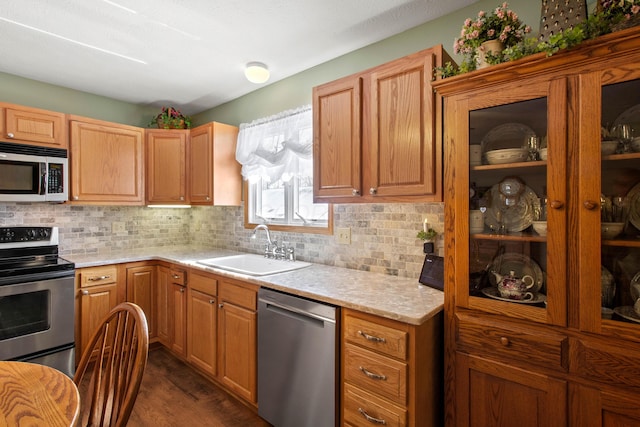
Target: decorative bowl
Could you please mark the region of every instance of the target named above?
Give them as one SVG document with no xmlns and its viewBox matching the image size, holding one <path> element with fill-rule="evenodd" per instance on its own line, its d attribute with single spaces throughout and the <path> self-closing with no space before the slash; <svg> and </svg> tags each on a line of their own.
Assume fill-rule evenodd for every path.
<svg viewBox="0 0 640 427">
<path fill-rule="evenodd" d="M 624 226 L 624 222 L 602 222 L 601 225 L 601 238 L 606 240 L 607 239 L 612 239 L 618 236 L 623 230 Z"/>
<path fill-rule="evenodd" d="M 547 234 L 547 221 L 532 221 L 532 225 L 535 232 L 541 236 L 546 236 Z"/>
<path fill-rule="evenodd" d="M 546 147 L 539 150 L 539 154 L 540 160 L 542 160 L 546 161 L 547 159 L 547 149 Z"/>
<path fill-rule="evenodd" d="M 492 150 L 485 153 L 485 157 L 488 163 L 493 165 L 497 164 L 514 163 L 519 162 L 523 162 L 527 160 L 529 153 L 527 149 L 521 148 L 510 148 L 506 149 Z"/>
<path fill-rule="evenodd" d="M 601 151 L 602 155 L 607 155 L 614 154 L 618 148 L 619 142 L 618 140 L 602 140 L 601 145 Z"/>
</svg>

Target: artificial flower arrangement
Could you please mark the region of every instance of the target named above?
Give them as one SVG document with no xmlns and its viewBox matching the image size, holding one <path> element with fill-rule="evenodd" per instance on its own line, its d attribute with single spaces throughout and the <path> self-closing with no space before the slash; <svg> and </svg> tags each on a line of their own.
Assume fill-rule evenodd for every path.
<svg viewBox="0 0 640 427">
<path fill-rule="evenodd" d="M 475 21 L 468 19 L 464 23 L 460 37 L 454 42 L 454 51 L 465 56 L 464 61 L 458 66 L 449 62 L 440 67 L 435 68 L 436 74 L 443 78 L 454 76 L 475 70 L 477 49 L 482 42 L 488 40 L 490 28 L 492 37 L 496 38 L 496 34 L 503 34 L 504 28 L 500 30 L 496 23 L 501 21 L 505 23 L 510 19 L 514 21 L 519 31 L 515 33 L 513 25 L 504 34 L 504 50 L 497 55 L 489 55 L 487 59 L 489 63 L 494 64 L 516 60 L 526 56 L 543 52 L 550 56 L 561 50 L 570 48 L 579 44 L 588 39 L 592 39 L 633 25 L 640 25 L 640 0 L 598 0 L 596 10 L 579 24 L 551 36 L 545 41 L 540 42 L 534 37 L 525 37 L 524 34 L 530 32 L 530 28 L 523 25 L 515 14 L 507 9 L 507 2 L 497 8 L 491 16 L 487 17 L 485 13 L 481 11 Z"/>
<path fill-rule="evenodd" d="M 161 113 L 154 117 L 148 125 L 149 127 L 156 126 L 159 128 L 168 129 L 190 129 L 192 121 L 191 117 L 183 115 L 181 112 L 173 107 L 162 107 Z"/>
<path fill-rule="evenodd" d="M 455 40 L 454 45 L 454 53 L 465 55 L 465 62 L 469 70 L 475 69 L 475 63 L 478 52 L 484 42 L 491 40 L 499 40 L 505 49 L 522 41 L 527 33 L 531 33 L 531 28 L 527 26 L 521 21 L 516 13 L 508 8 L 508 3 L 506 2 L 499 6 L 490 14 L 480 10 L 475 21 L 467 17 L 461 30 L 460 37 Z M 501 58 L 493 58 L 496 63 Z"/>
</svg>

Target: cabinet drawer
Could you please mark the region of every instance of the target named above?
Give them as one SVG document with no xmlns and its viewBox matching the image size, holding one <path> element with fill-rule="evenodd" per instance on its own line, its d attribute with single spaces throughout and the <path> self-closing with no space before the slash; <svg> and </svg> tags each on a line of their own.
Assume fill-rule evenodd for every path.
<svg viewBox="0 0 640 427">
<path fill-rule="evenodd" d="M 252 310 L 257 310 L 257 290 L 251 289 L 225 282 L 219 287 L 219 299 L 230 302 L 236 305 Z"/>
<path fill-rule="evenodd" d="M 344 348 L 344 379 L 348 382 L 375 393 L 390 399 L 399 404 L 406 405 L 407 389 L 407 373 L 408 369 L 406 364 L 360 348 L 350 344 L 346 344 Z"/>
<path fill-rule="evenodd" d="M 189 286 L 190 289 L 196 290 L 209 295 L 217 295 L 217 280 L 213 278 L 193 273 L 193 271 L 190 275 Z"/>
<path fill-rule="evenodd" d="M 515 364 L 521 364 L 525 367 L 534 364 L 554 369 L 568 370 L 568 337 L 545 330 L 538 330 L 530 325 L 514 323 L 506 325 L 503 319 L 497 321 L 489 318 L 458 314 L 456 339 L 457 349 L 464 352 L 483 355 L 495 359 L 510 360 Z"/>
<path fill-rule="evenodd" d="M 85 268 L 80 270 L 80 287 L 86 287 L 109 284 L 117 282 L 117 266 L 115 265 Z"/>
<path fill-rule="evenodd" d="M 618 387 L 633 387 L 636 392 L 640 391 L 640 366 L 638 362 L 640 358 L 640 350 L 637 345 L 627 342 L 615 343 L 611 340 L 599 340 L 595 338 L 591 340 L 583 340 L 578 342 L 575 352 L 578 356 L 576 372 L 588 380 L 601 382 L 610 385 L 614 384 Z"/>
<path fill-rule="evenodd" d="M 171 283 L 172 283 L 184 286 L 186 283 L 186 274 L 184 270 L 181 270 L 172 268 L 170 269 L 170 273 Z"/>
<path fill-rule="evenodd" d="M 407 410 L 377 397 L 348 384 L 344 384 L 343 415 L 345 424 L 360 427 L 369 427 L 373 425 L 384 425 L 390 427 L 403 427 L 407 425 Z"/>
<path fill-rule="evenodd" d="M 406 360 L 407 350 L 407 342 L 408 336 L 407 332 L 378 324 L 370 321 L 346 315 L 344 319 L 344 337 L 346 341 L 404 360 Z"/>
</svg>

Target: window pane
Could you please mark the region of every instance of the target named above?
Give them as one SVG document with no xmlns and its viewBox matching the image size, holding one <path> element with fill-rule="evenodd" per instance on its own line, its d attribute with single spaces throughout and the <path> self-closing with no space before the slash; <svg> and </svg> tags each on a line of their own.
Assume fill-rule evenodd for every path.
<svg viewBox="0 0 640 427">
<path fill-rule="evenodd" d="M 305 219 L 303 220 L 297 215 L 296 219 L 299 220 L 311 222 L 316 222 L 320 221 L 325 225 L 328 219 L 328 204 L 324 203 L 320 204 L 313 204 L 313 182 L 312 177 L 300 177 L 298 180 L 298 187 L 296 212 Z M 313 224 L 304 224 L 307 225 L 315 225 Z"/>
<path fill-rule="evenodd" d="M 285 218 L 285 186 L 282 180 L 279 180 L 273 183 L 267 183 L 266 180 L 261 180 L 261 185 L 256 185 L 262 189 L 259 199 L 257 215 L 266 219 L 270 222 L 273 221 L 283 221 Z"/>
</svg>

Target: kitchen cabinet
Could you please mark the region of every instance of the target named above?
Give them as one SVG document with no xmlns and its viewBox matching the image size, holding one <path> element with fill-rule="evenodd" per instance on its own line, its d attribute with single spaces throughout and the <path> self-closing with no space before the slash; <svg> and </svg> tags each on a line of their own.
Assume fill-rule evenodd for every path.
<svg viewBox="0 0 640 427">
<path fill-rule="evenodd" d="M 143 155 L 144 129 L 74 116 L 70 116 L 71 148 L 71 201 L 97 204 L 144 205 Z"/>
<path fill-rule="evenodd" d="M 65 114 L 46 110 L 11 104 L 4 103 L 0 103 L 0 128 L 3 136 L 2 141 L 56 148 L 67 149 L 69 145 L 66 118 Z"/>
<path fill-rule="evenodd" d="M 118 268 L 115 264 L 106 266 L 76 269 L 76 284 L 77 288 L 76 309 L 76 316 L 78 320 L 76 330 L 76 362 L 78 362 L 93 333 L 99 326 L 104 317 L 118 304 L 124 300 L 120 290 Z"/>
<path fill-rule="evenodd" d="M 445 195 L 445 332 L 445 377 L 445 423 L 450 426 L 510 425 L 632 425 L 638 422 L 637 398 L 640 381 L 633 366 L 640 354 L 640 317 L 632 309 L 640 291 L 635 285 L 640 271 L 640 227 L 637 198 L 640 193 L 640 151 L 621 130 L 640 130 L 640 28 L 635 27 L 583 43 L 579 47 L 547 57 L 541 54 L 435 82 L 433 87 L 444 97 Z M 527 281 L 529 288 L 519 293 L 517 301 L 499 289 L 521 284 L 511 276 Z M 470 148 L 480 145 L 483 157 L 478 162 L 470 163 Z M 471 211 L 480 212 L 484 222 L 470 230 Z M 613 221 L 623 223 L 614 235 L 603 234 Z M 536 221 L 546 221 L 546 231 L 535 230 Z M 612 151 L 607 151 L 609 139 L 615 139 Z"/>
<path fill-rule="evenodd" d="M 220 280 L 218 284 L 218 308 L 219 312 L 218 325 L 218 377 L 220 382 L 231 391 L 253 405 L 257 405 L 257 391 L 256 380 L 257 358 L 257 286 L 239 281 L 225 279 Z"/>
<path fill-rule="evenodd" d="M 442 201 L 441 99 L 432 89 L 433 69 L 450 59 L 440 45 L 407 56 L 357 74 L 313 88 L 314 132 L 314 201 L 344 203 L 363 202 Z"/>
<path fill-rule="evenodd" d="M 155 316 L 156 310 L 156 269 L 155 265 L 126 265 L 126 300 L 134 303 L 141 307 L 146 317 L 149 335 L 150 338 L 155 338 L 156 334 Z"/>
<path fill-rule="evenodd" d="M 188 156 L 189 166 L 189 200 L 192 205 L 217 205 L 240 206 L 241 202 L 242 180 L 240 171 L 242 166 L 236 161 L 235 156 L 238 128 L 227 124 L 213 122 L 196 127 L 190 131 L 189 152 Z"/>
<path fill-rule="evenodd" d="M 186 358 L 186 343 L 187 307 L 187 302 L 186 287 L 187 279 L 185 271 L 175 266 L 159 265 L 157 272 L 158 277 L 157 282 L 157 334 L 158 340 L 180 358 Z"/>
<path fill-rule="evenodd" d="M 189 130 L 174 130 L 152 129 L 146 131 L 146 163 L 147 167 L 146 176 L 146 197 L 149 204 L 159 203 L 164 204 L 188 204 L 187 184 L 188 180 L 187 173 L 187 149 L 189 134 Z"/>
<path fill-rule="evenodd" d="M 442 317 L 440 313 L 419 326 L 411 325 L 348 309 L 342 308 L 342 364 L 341 368 L 342 382 L 342 425 L 367 426 L 373 424 L 383 424 L 391 426 L 442 426 L 441 411 L 442 379 L 441 373 L 442 355 Z"/>
<path fill-rule="evenodd" d="M 187 342 L 187 361 L 196 366 L 202 371 L 213 377 L 217 375 L 217 326 L 218 322 L 217 293 L 217 285 L 218 281 L 216 277 L 193 271 L 189 273 L 188 299 Z"/>
</svg>

